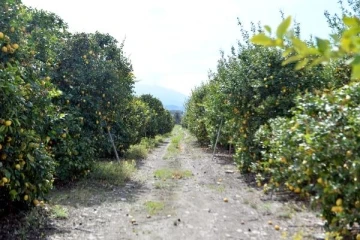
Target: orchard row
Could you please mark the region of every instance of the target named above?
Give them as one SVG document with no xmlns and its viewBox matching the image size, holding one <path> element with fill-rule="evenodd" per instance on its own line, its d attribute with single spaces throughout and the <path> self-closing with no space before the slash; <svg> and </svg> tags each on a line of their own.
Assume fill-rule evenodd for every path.
<svg viewBox="0 0 360 240">
<path fill-rule="evenodd" d="M 263 29 L 253 25 L 252 34 L 257 36 L 250 38 L 250 33 L 242 29 L 243 38 L 227 57 L 222 56 L 215 71 L 211 73 L 207 82 L 194 89 L 187 103 L 183 124 L 197 137 L 198 141 L 206 145 L 215 144 L 218 131 L 220 130 L 219 144 L 224 147 L 233 146 L 235 150 L 234 157 L 241 171 L 256 173 L 258 186 L 263 186 L 264 191 L 286 189 L 312 201 L 314 208 L 320 209 L 328 230 L 337 234 L 350 236 L 355 233 L 360 220 L 360 84 L 351 80 L 351 68 L 346 64 L 347 56 L 331 61 L 326 65 L 317 65 L 311 68 L 304 68 L 309 59 L 305 57 L 303 62 L 297 63 L 293 59 L 301 60 L 304 55 L 318 50 L 316 57 L 326 59 L 328 52 L 333 51 L 329 41 L 303 42 L 297 39 L 300 31 L 297 25 L 290 35 L 289 48 L 293 49 L 294 53 L 278 48 L 269 48 L 265 46 L 283 46 L 283 40 L 290 22 L 287 18 L 277 29 L 275 39 L 265 36 Z M 360 28 L 360 20 L 351 20 L 351 26 L 341 25 L 334 29 Z M 260 41 L 261 45 L 252 45 L 251 38 L 255 43 Z M 352 46 L 357 43 L 341 41 Z M 329 22 L 333 23 L 331 16 L 327 14 Z M 266 27 L 267 32 L 271 35 L 271 29 Z M 289 63 L 284 66 L 285 60 Z"/>
<path fill-rule="evenodd" d="M 133 91 L 135 79 L 130 61 L 123 52 L 123 44 L 119 44 L 111 35 L 98 33 L 92 34 L 81 33 L 73 34 L 69 33 L 66 23 L 57 16 L 51 13 L 28 8 L 22 4 L 20 0 L 5 0 L 0 2 L 0 95 L 1 99 L 0 112 L 0 211 L 21 205 L 37 205 L 52 186 L 54 181 L 68 182 L 85 175 L 90 171 L 93 163 L 98 157 L 113 157 L 114 149 L 121 154 L 128 149 L 130 145 L 140 142 L 142 137 L 151 137 L 171 131 L 173 123 L 171 114 L 164 109 L 161 102 L 150 95 L 135 97 Z"/>
</svg>

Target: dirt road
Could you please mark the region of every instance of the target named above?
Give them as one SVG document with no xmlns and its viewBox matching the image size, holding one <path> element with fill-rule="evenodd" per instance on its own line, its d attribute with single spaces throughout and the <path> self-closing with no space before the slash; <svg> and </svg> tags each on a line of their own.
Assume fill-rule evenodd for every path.
<svg viewBox="0 0 360 240">
<path fill-rule="evenodd" d="M 216 160 L 212 160 L 212 154 L 199 147 L 191 136 L 185 132 L 178 152 L 170 157 L 167 149 L 169 141 L 164 143 L 152 153 L 149 157 L 138 164 L 138 170 L 132 180 L 123 187 L 116 187 L 108 190 L 82 189 L 83 193 L 65 191 L 55 200 L 69 211 L 69 217 L 65 220 L 56 220 L 54 227 L 56 231 L 47 238 L 52 239 L 110 239 L 208 239 L 316 239 L 314 236 L 321 236 L 323 229 L 321 220 L 315 217 L 315 213 L 308 211 L 302 202 L 276 200 L 279 196 L 274 196 L 272 200 L 259 189 L 247 181 L 237 170 L 230 157 L 224 154 L 218 155 Z M 77 201 L 73 202 L 75 194 L 78 198 Z M 279 226 L 279 230 L 275 230 L 275 225 Z"/>
</svg>

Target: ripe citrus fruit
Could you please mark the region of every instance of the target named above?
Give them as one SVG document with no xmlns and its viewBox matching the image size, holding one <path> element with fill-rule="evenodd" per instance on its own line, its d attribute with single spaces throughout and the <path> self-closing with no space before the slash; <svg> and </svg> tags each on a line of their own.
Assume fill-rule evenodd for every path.
<svg viewBox="0 0 360 240">
<path fill-rule="evenodd" d="M 33 199 L 33 204 L 36 206 L 38 206 L 40 202 L 36 199 L 34 201 Z"/>
<path fill-rule="evenodd" d="M 1 48 L 2 52 L 7 53 L 8 51 L 7 47 L 4 46 Z"/>
<path fill-rule="evenodd" d="M 6 123 L 4 125 L 8 127 L 9 126 L 12 124 L 12 121 L 8 120 L 4 122 Z"/>
<path fill-rule="evenodd" d="M 28 195 L 24 195 L 24 199 L 26 202 L 29 198 L 29 196 Z"/>
<path fill-rule="evenodd" d="M 3 183 L 7 183 L 8 181 L 9 180 L 5 177 L 3 177 L 2 180 Z"/>
<path fill-rule="evenodd" d="M 15 166 L 16 170 L 20 170 L 21 168 L 20 164 L 16 164 Z"/>
</svg>

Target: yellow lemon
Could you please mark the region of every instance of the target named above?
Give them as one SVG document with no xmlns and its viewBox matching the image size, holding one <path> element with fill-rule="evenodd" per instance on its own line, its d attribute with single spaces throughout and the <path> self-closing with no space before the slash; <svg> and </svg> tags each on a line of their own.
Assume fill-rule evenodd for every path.
<svg viewBox="0 0 360 240">
<path fill-rule="evenodd" d="M 336 206 L 342 206 L 342 202 L 343 202 L 341 198 L 340 198 L 336 200 Z"/>
<path fill-rule="evenodd" d="M 36 206 L 38 206 L 40 202 L 36 199 L 34 201 L 33 199 L 33 204 Z"/>
</svg>

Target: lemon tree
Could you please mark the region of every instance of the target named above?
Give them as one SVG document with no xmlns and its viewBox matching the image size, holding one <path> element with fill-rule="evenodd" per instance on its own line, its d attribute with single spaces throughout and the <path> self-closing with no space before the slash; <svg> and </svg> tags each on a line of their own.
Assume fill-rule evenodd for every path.
<svg viewBox="0 0 360 240">
<path fill-rule="evenodd" d="M 0 192 L 1 210 L 10 209 L 13 202 L 21 202 L 29 205 L 38 204 L 46 192 L 51 188 L 55 169 L 55 164 L 43 141 L 46 125 L 55 110 L 51 100 L 56 91 L 51 83 L 43 83 L 46 73 L 43 69 L 44 62 L 35 58 L 36 50 L 31 43 L 31 32 L 28 32 L 25 26 L 28 20 L 32 17 L 32 13 L 18 1 L 1 1 L 0 6 L 1 11 L 0 22 L 0 44 L 1 48 L 0 59 L 0 95 L 3 100 L 0 110 L 0 154 L 1 158 L 0 165 Z"/>
</svg>

